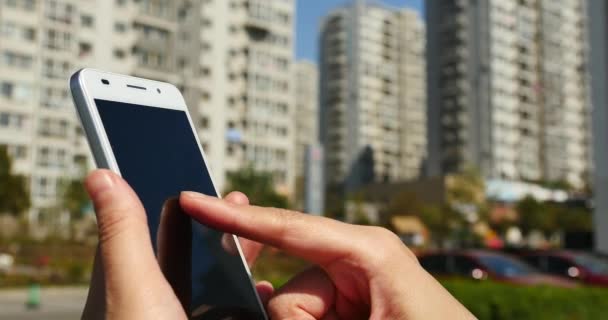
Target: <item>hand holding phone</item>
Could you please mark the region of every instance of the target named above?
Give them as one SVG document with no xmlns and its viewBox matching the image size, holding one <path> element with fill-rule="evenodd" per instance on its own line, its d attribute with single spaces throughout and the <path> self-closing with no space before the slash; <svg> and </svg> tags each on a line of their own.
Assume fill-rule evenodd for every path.
<svg viewBox="0 0 608 320">
<path fill-rule="evenodd" d="M 175 290 L 167 278 L 181 275 L 167 270 L 162 261 L 158 263 L 153 251 L 144 211 L 140 201 L 128 185 L 120 178 L 107 171 L 96 171 L 88 178 L 86 185 L 90 195 L 95 204 L 98 222 L 101 244 L 96 255 L 89 296 L 83 314 L 82 319 L 187 319 L 183 302 L 179 295 L 186 291 Z M 241 238 L 242 251 L 250 265 L 254 263 L 262 247 L 259 243 Z M 266 282 L 260 282 L 256 287 L 264 304 L 268 301 L 273 291 L 272 285 Z M 247 197 L 240 193 L 236 192 L 226 196 L 225 200 L 236 205 L 248 205 Z M 250 319 L 247 317 L 240 318 L 216 317 L 211 314 L 190 318 L 197 319 Z M 166 214 L 173 215 L 182 210 L 170 207 L 165 209 Z M 173 224 L 183 222 L 183 217 L 177 217 Z"/>
<path fill-rule="evenodd" d="M 183 193 L 180 198 L 180 207 L 196 220 L 220 230 L 280 248 L 290 254 L 309 260 L 313 266 L 294 277 L 283 287 L 273 293 L 271 286 L 260 284 L 258 289 L 272 319 L 463 319 L 476 319 L 418 264 L 415 257 L 393 233 L 381 228 L 350 225 L 328 219 L 277 209 L 248 206 L 240 194 L 233 194 L 222 200 L 195 193 Z M 100 194 L 98 182 L 112 176 L 111 172 L 95 172 L 87 180 L 87 187 L 96 206 L 102 240 L 100 254 L 106 277 L 104 281 L 108 300 L 108 308 L 99 318 L 134 319 L 182 319 L 186 317 L 177 298 L 155 263 L 144 217 L 143 207 L 125 182 L 117 176 L 113 176 L 113 186 Z M 193 319 L 252 319 L 248 316 L 240 317 L 228 316 L 219 309 L 216 314 L 207 314 Z M 86 315 L 95 314 L 96 301 L 90 297 Z M 139 259 L 133 258 L 132 251 L 142 252 Z M 243 251 L 247 256 L 248 246 L 243 245 Z"/>
<path fill-rule="evenodd" d="M 475 319 L 472 315 L 427 273 L 420 266 L 413 255 L 395 235 L 384 229 L 348 225 L 334 220 L 274 209 L 249 206 L 237 195 L 229 202 L 219 199 L 182 96 L 174 85 L 91 70 L 84 70 L 73 76 L 71 85 L 77 107 L 98 166 L 109 169 L 95 172 L 87 179 L 86 187 L 95 205 L 100 236 L 100 242 L 91 289 L 83 319 L 197 319 L 216 320 L 267 319 L 263 305 L 267 306 L 271 319 Z M 296 276 L 275 293 L 268 284 L 254 285 L 247 264 L 260 248 L 254 241 L 270 245 L 310 261 L 314 266 Z M 240 243 L 233 234 L 250 239 Z M 184 212 L 194 219 L 184 218 Z"/>
<path fill-rule="evenodd" d="M 126 180 L 141 202 L 145 211 L 151 245 L 166 278 L 189 316 L 216 314 L 218 310 L 231 310 L 236 314 L 248 314 L 244 319 L 266 319 L 265 314 L 237 239 L 207 227 L 180 214 L 171 214 L 167 209 L 176 207 L 173 203 L 182 190 L 193 190 L 215 197 L 219 196 L 212 179 L 206 160 L 183 97 L 177 88 L 171 84 L 88 69 L 83 69 L 72 76 L 70 84 L 76 107 L 98 167 L 108 169 L 120 175 Z M 132 255 L 138 258 L 140 252 L 132 251 Z M 237 248 L 230 251 L 225 248 Z"/>
</svg>

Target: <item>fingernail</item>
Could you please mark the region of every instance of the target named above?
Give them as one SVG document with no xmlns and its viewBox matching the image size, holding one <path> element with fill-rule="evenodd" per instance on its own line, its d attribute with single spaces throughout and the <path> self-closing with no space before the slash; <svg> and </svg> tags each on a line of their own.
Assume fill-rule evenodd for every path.
<svg viewBox="0 0 608 320">
<path fill-rule="evenodd" d="M 107 190 L 111 189 L 114 185 L 114 181 L 108 172 L 103 172 L 98 174 L 92 179 L 88 181 L 88 186 L 90 193 L 94 195 Z"/>
<path fill-rule="evenodd" d="M 181 196 L 187 197 L 193 199 L 197 199 L 201 200 L 214 198 L 201 193 L 189 191 L 183 191 L 185 192 L 181 192 Z"/>
</svg>

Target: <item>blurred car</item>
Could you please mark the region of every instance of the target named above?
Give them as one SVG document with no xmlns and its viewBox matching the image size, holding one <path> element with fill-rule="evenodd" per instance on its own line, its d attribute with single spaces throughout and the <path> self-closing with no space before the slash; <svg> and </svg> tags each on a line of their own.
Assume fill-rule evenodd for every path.
<svg viewBox="0 0 608 320">
<path fill-rule="evenodd" d="M 419 254 L 418 258 L 421 265 L 430 273 L 440 278 L 448 278 L 455 277 L 468 278 L 478 280 L 484 280 L 488 279 L 496 281 L 521 285 L 547 285 L 570 288 L 576 286 L 575 282 L 555 276 L 544 275 L 537 270 L 525 263 L 513 257 L 500 253 L 482 250 L 465 250 L 461 251 L 444 251 Z"/>
<path fill-rule="evenodd" d="M 557 251 L 544 251 L 530 252 L 521 254 L 521 258 L 544 273 L 569 279 L 576 280 L 588 285 L 608 287 L 608 261 L 604 258 L 588 253 L 582 252 L 563 250 Z"/>
</svg>

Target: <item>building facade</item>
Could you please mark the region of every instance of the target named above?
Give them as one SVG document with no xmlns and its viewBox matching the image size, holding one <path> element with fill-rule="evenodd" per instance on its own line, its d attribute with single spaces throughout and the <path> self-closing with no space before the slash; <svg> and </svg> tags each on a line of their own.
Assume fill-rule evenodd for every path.
<svg viewBox="0 0 608 320">
<path fill-rule="evenodd" d="M 296 200 L 298 207 L 303 208 L 306 170 L 305 166 L 307 149 L 311 146 L 318 144 L 319 140 L 318 128 L 319 116 L 318 71 L 317 67 L 314 63 L 306 61 L 298 61 L 295 68 L 296 72 L 295 79 L 296 93 L 295 112 L 295 154 L 296 196 Z"/>
<path fill-rule="evenodd" d="M 294 187 L 293 116 L 293 0 L 258 1 L 118 0 L 9 0 L 0 3 L 0 144 L 6 144 L 14 161 L 14 172 L 28 177 L 33 205 L 29 220 L 41 221 L 60 205 L 63 181 L 82 177 L 93 165 L 89 149 L 75 112 L 68 86 L 69 76 L 79 68 L 89 67 L 174 83 L 183 91 L 208 158 L 218 187 L 223 190 L 227 172 L 251 165 L 257 169 L 272 172 L 276 179 L 278 189 L 290 196 Z"/>
<path fill-rule="evenodd" d="M 584 2 L 580 0 L 476 1 L 461 0 L 447 1 L 427 1 L 427 34 L 429 145 L 429 158 L 428 173 L 432 176 L 461 171 L 466 167 L 477 167 L 486 178 L 498 178 L 510 180 L 567 182 L 576 187 L 583 187 L 590 169 L 590 136 L 588 86 L 586 56 L 587 46 Z"/>
<path fill-rule="evenodd" d="M 192 32 L 191 39 L 201 39 L 200 55 L 191 62 L 195 69 L 200 65 L 201 77 L 196 88 L 200 88 L 201 100 L 188 104 L 198 116 L 199 136 L 208 156 L 217 184 L 223 189 L 227 172 L 234 171 L 246 166 L 273 174 L 279 192 L 292 196 L 295 184 L 294 162 L 295 156 L 293 119 L 295 110 L 294 59 L 294 0 L 235 0 L 231 1 L 188 1 L 203 8 L 194 11 L 200 13 L 201 29 L 188 28 Z M 186 65 L 181 69 L 187 72 L 191 67 Z M 192 11 L 185 10 L 184 15 Z"/>
<path fill-rule="evenodd" d="M 608 163 L 608 59 L 608 4 L 603 1 L 588 0 L 589 30 L 589 37 L 591 46 L 590 55 L 590 63 L 595 67 L 591 69 L 591 87 L 593 107 L 593 139 L 595 167 L 594 172 L 594 214 L 595 250 L 604 254 L 608 253 L 608 167 L 601 164 Z"/>
<path fill-rule="evenodd" d="M 329 14 L 322 24 L 320 40 L 320 70 L 321 138 L 326 154 L 326 175 L 328 184 L 345 184 L 348 190 L 375 181 L 392 181 L 414 179 L 419 176 L 426 153 L 426 115 L 424 39 L 424 25 L 419 16 L 409 9 L 400 9 L 359 1 L 354 4 L 338 8 Z"/>
<path fill-rule="evenodd" d="M 132 28 L 133 18 L 140 12 L 131 4 L 119 1 L 86 1 L 86 6 L 80 1 L 44 0 L 0 1 L 0 53 L 2 57 L 0 64 L 0 144 L 7 145 L 14 162 L 14 172 L 27 177 L 33 208 L 29 213 L 29 221 L 43 221 L 50 218 L 51 213 L 59 206 L 64 181 L 83 176 L 87 167 L 91 167 L 92 163 L 88 147 L 74 109 L 68 87 L 69 76 L 83 66 L 100 67 L 113 71 L 128 72 L 134 69 L 138 62 L 131 55 L 131 45 L 137 37 Z"/>
</svg>

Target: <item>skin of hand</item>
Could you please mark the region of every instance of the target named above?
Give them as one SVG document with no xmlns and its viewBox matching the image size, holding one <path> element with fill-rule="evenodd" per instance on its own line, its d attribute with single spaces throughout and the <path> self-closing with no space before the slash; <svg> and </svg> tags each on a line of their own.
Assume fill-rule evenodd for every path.
<svg viewBox="0 0 608 320">
<path fill-rule="evenodd" d="M 226 233 L 238 235 L 248 263 L 252 264 L 261 249 L 261 243 L 275 247 L 311 262 L 313 266 L 293 278 L 283 287 L 275 291 L 269 283 L 260 283 L 256 287 L 272 319 L 376 319 L 476 319 L 419 265 L 415 256 L 394 234 L 382 228 L 351 225 L 325 218 L 306 215 L 285 210 L 250 206 L 244 194 L 232 193 L 223 200 L 185 191 L 179 199 L 182 210 L 201 223 Z M 87 178 L 86 187 L 95 205 L 100 235 L 100 241 L 89 295 L 83 318 L 127 319 L 185 319 L 186 315 L 172 289 L 165 279 L 153 253 L 144 210 L 136 195 L 124 180 L 109 171 L 99 169 Z"/>
<path fill-rule="evenodd" d="M 89 175 L 85 184 L 87 190 L 95 206 L 95 211 L 97 216 L 100 242 L 96 252 L 89 292 L 81 319 L 188 319 L 179 300 L 163 275 L 152 248 L 145 211 L 138 197 L 122 178 L 107 170 L 98 170 Z M 245 239 L 238 239 L 248 264 L 253 264 L 262 248 L 262 244 Z M 257 284 L 257 289 L 262 301 L 267 302 L 274 290 L 271 284 L 263 281 Z M 225 197 L 225 201 L 248 206 L 248 198 L 241 193 L 232 193 Z"/>
</svg>

